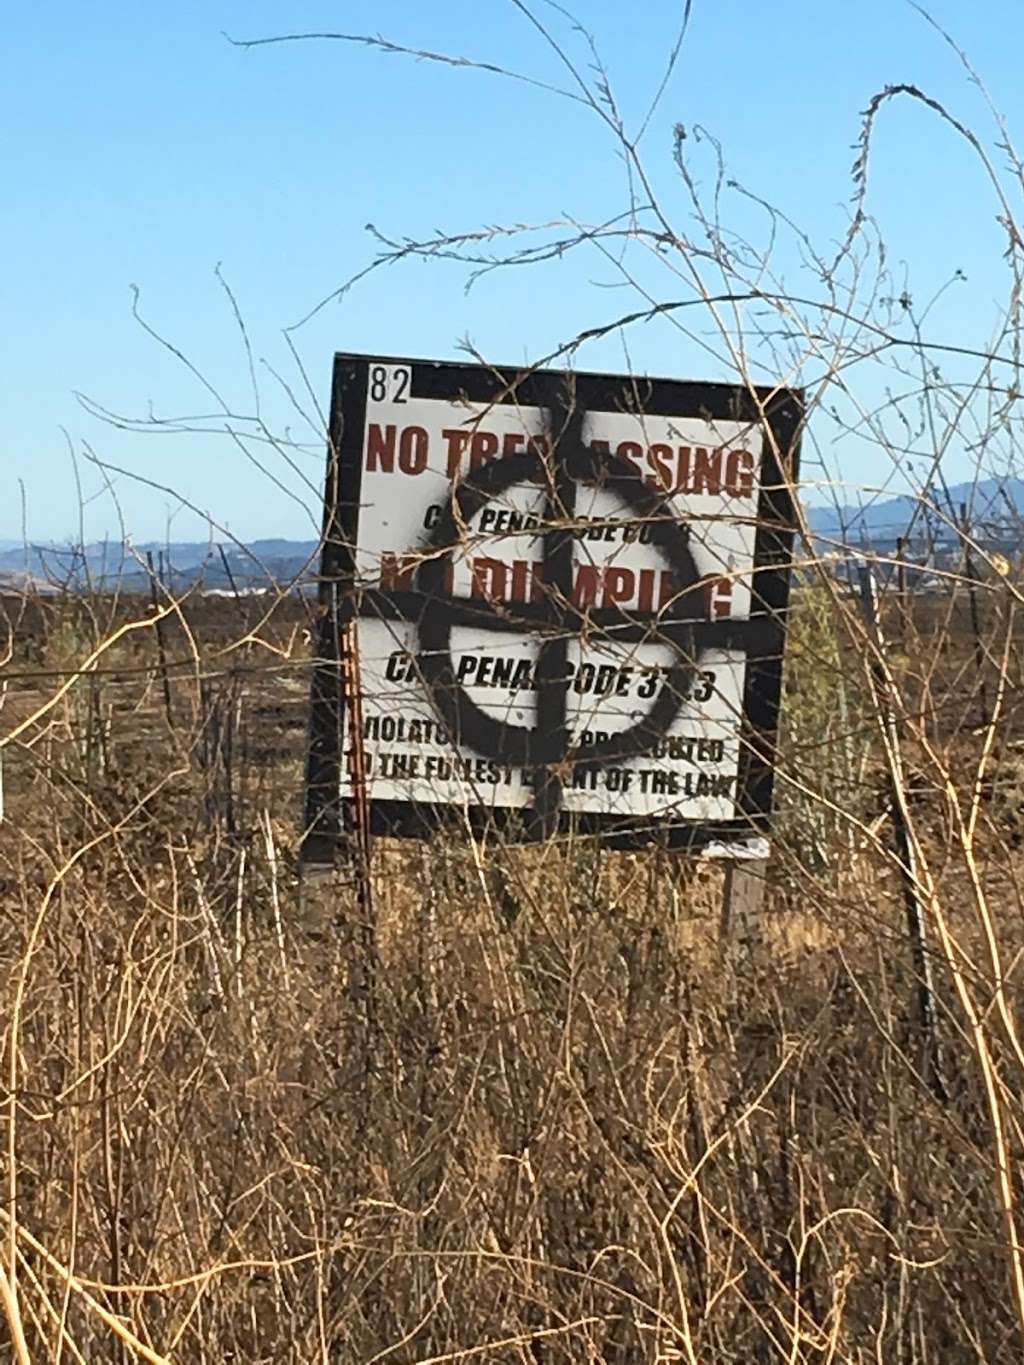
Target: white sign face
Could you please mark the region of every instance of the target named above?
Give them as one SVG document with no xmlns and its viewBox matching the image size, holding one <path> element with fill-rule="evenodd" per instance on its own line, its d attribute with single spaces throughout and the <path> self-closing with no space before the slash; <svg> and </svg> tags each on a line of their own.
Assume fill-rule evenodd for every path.
<svg viewBox="0 0 1024 1365">
<path fill-rule="evenodd" d="M 339 358 L 334 407 L 342 409 L 338 489 L 345 591 L 355 610 L 362 732 L 350 729 L 337 763 L 343 799 L 360 773 L 370 803 L 385 803 L 401 825 L 401 807 L 458 807 L 476 814 L 545 808 L 547 822 L 587 816 L 593 829 L 630 821 L 639 828 L 700 827 L 714 836 L 751 813 L 740 787 L 747 715 L 754 578 L 758 563 L 766 421 L 758 411 L 746 420 L 732 389 L 654 382 L 648 403 L 639 404 L 636 381 L 595 376 L 536 375 L 516 385 L 483 368 Z"/>
</svg>

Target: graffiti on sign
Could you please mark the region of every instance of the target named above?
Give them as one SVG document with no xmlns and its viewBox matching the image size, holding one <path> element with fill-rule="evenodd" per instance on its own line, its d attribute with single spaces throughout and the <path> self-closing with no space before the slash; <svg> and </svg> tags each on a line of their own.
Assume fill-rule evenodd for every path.
<svg viewBox="0 0 1024 1365">
<path fill-rule="evenodd" d="M 497 823 L 538 838 L 569 822 L 620 843 L 662 834 L 672 843 L 697 845 L 747 832 L 768 816 L 792 520 L 790 496 L 800 404 L 791 393 L 764 395 L 719 386 L 537 371 L 522 376 L 475 367 L 337 357 L 322 572 L 321 660 L 316 671 L 307 794 L 306 857 L 327 856 L 344 827 L 347 802 L 357 779 L 379 832 L 422 834 L 453 806 L 477 825 Z M 354 731 L 341 678 L 358 690 L 360 724 Z"/>
</svg>

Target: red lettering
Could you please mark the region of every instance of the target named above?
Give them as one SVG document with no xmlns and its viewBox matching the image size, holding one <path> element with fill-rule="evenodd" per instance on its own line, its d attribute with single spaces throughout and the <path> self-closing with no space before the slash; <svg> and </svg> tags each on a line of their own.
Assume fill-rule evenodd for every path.
<svg viewBox="0 0 1024 1365">
<path fill-rule="evenodd" d="M 577 571 L 573 591 L 573 605 L 587 607 L 595 604 L 601 579 L 601 572 L 595 565 L 581 565 Z"/>
<path fill-rule="evenodd" d="M 529 591 L 530 579 L 530 563 L 525 560 L 517 559 L 512 562 L 511 571 L 510 601 L 522 603 L 526 602 Z"/>
<path fill-rule="evenodd" d="M 691 447 L 681 445 L 678 449 L 678 458 L 676 484 L 676 491 L 691 491 Z"/>
<path fill-rule="evenodd" d="M 498 452 L 500 443 L 497 435 L 487 431 L 478 430 L 472 433 L 470 445 L 470 465 L 472 470 L 476 470 L 485 463 L 493 459 Z"/>
<path fill-rule="evenodd" d="M 506 458 L 520 453 L 520 448 L 525 442 L 525 436 L 520 433 L 507 433 L 503 436 L 502 443 L 502 456 Z"/>
<path fill-rule="evenodd" d="M 395 424 L 388 424 L 383 430 L 379 424 L 371 423 L 367 432 L 366 447 L 366 463 L 365 467 L 368 472 L 376 472 L 379 468 L 385 473 L 392 473 L 394 468 L 396 429 Z"/>
<path fill-rule="evenodd" d="M 487 555 L 473 558 L 471 568 L 471 592 L 472 596 L 489 600 L 505 601 L 508 575 L 508 564 Z"/>
<path fill-rule="evenodd" d="M 707 585 L 708 595 L 708 614 L 711 619 L 721 619 L 731 616 L 733 589 L 733 581 L 729 578 L 722 577 L 710 580 Z"/>
<path fill-rule="evenodd" d="M 650 568 L 645 568 L 639 571 L 638 604 L 638 610 L 642 612 L 650 612 L 653 607 L 655 580 L 655 571 Z"/>
<path fill-rule="evenodd" d="M 636 590 L 636 576 L 632 570 L 622 567 L 609 567 L 604 570 L 602 588 L 602 605 L 607 606 L 621 603 L 632 599 Z"/>
<path fill-rule="evenodd" d="M 728 492 L 737 497 L 747 497 L 752 493 L 754 482 L 754 457 L 749 451 L 739 449 L 728 452 L 726 464 L 725 484 Z"/>
<path fill-rule="evenodd" d="M 454 480 L 459 472 L 463 456 L 471 437 L 471 432 L 461 429 L 444 429 L 441 434 L 447 444 L 446 459 L 447 476 L 449 480 Z"/>
<path fill-rule="evenodd" d="M 386 550 L 381 556 L 380 584 L 383 591 L 404 590 L 411 590 L 413 586 L 413 575 L 421 557 L 414 554 L 397 555 Z"/>
<path fill-rule="evenodd" d="M 403 429 L 399 441 L 399 467 L 404 474 L 417 475 L 426 467 L 428 459 L 428 435 L 424 428 L 417 426 L 410 426 Z"/>
<path fill-rule="evenodd" d="M 543 567 L 542 563 L 519 559 L 511 561 L 511 578 L 508 601 L 524 603 L 528 600 L 534 602 L 541 600 L 543 595 Z"/>
<path fill-rule="evenodd" d="M 654 473 L 657 484 L 663 491 L 668 491 L 671 486 L 671 473 L 668 461 L 673 456 L 672 448 L 666 444 L 654 444 L 649 449 L 647 458 L 650 466 Z"/>
<path fill-rule="evenodd" d="M 542 601 L 545 595 L 544 571 L 542 562 L 533 562 L 530 567 L 530 579 L 529 600 L 534 603 Z"/>
<path fill-rule="evenodd" d="M 693 473 L 693 493 L 704 492 L 717 495 L 721 490 L 722 450 L 711 451 L 698 447 L 694 452 Z"/>
<path fill-rule="evenodd" d="M 633 473 L 639 476 L 642 472 L 639 462 L 642 456 L 642 448 L 638 442 L 623 441 L 616 447 L 616 455 L 630 466 Z"/>
</svg>

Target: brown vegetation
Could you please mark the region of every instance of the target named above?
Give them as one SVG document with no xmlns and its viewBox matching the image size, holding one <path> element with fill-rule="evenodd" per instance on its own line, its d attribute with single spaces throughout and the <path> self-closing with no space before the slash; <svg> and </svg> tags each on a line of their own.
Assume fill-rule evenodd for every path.
<svg viewBox="0 0 1024 1365">
<path fill-rule="evenodd" d="M 611 855 L 572 841 L 519 850 L 454 838 L 442 844 L 380 844 L 374 852 L 375 924 L 362 924 L 347 871 L 300 887 L 296 861 L 306 700 L 305 605 L 285 598 L 265 620 L 253 604 L 190 602 L 167 616 L 171 724 L 161 686 L 152 610 L 145 602 L 63 599 L 26 605 L 15 639 L 3 712 L 7 818 L 0 830 L 0 902 L 4 911 L 7 1320 L 31 1360 L 318 1361 L 997 1361 L 1021 1350 L 1016 1206 L 1024 1141 L 1018 1025 L 1020 772 L 1010 700 L 1021 667 L 1010 615 L 1013 587 L 995 585 L 985 598 L 995 729 L 978 727 L 969 638 L 922 613 L 889 659 L 902 700 L 908 795 L 935 970 L 943 1094 L 929 1086 L 884 794 L 886 767 L 862 632 L 849 599 L 824 586 L 800 595 L 794 626 L 777 839 L 762 940 L 751 952 L 719 939 L 720 873 L 658 852 Z M 91 656 L 96 665 L 60 696 L 61 680 Z"/>
</svg>

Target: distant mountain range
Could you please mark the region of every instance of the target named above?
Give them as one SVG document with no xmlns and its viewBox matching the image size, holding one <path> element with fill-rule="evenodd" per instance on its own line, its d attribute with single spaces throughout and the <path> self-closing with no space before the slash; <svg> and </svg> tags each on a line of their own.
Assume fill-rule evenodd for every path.
<svg viewBox="0 0 1024 1365">
<path fill-rule="evenodd" d="M 250 592 L 288 585 L 299 587 L 317 574 L 319 545 L 313 540 L 294 541 L 282 538 L 264 538 L 245 545 L 188 542 L 125 544 L 104 541 L 80 547 L 65 543 L 0 540 L 0 589 L 30 585 L 41 591 L 77 590 L 119 587 L 124 592 L 147 592 L 150 588 L 149 560 L 164 585 L 177 591 L 200 582 L 205 592 Z M 809 525 L 825 552 L 844 546 L 885 550 L 912 527 L 912 545 L 952 546 L 958 538 L 950 523 L 966 503 L 973 537 L 981 542 L 1019 550 L 1024 547 L 1024 480 L 1012 478 L 957 485 L 934 493 L 926 506 L 909 495 L 886 499 L 865 497 L 858 505 L 834 506 L 810 505 L 806 510 Z"/>
<path fill-rule="evenodd" d="M 909 532 L 914 543 L 929 541 L 937 545 L 950 544 L 959 538 L 950 523 L 961 518 L 961 508 L 965 506 L 972 536 L 978 540 L 1024 547 L 1024 479 L 1007 478 L 957 484 L 948 488 L 934 487 L 926 499 L 902 495 L 891 498 L 864 496 L 859 504 L 842 506 L 807 506 L 806 513 L 810 529 L 824 540 L 853 547 L 885 548 Z"/>
<path fill-rule="evenodd" d="M 40 590 L 119 588 L 125 592 L 149 591 L 151 583 L 150 567 L 163 584 L 178 591 L 199 581 L 206 591 L 247 592 L 292 584 L 315 574 L 318 562 L 318 542 L 274 538 L 257 540 L 245 546 L 188 542 L 125 544 L 117 542 L 101 542 L 78 546 L 69 544 L 0 542 L 0 585 L 29 584 Z"/>
</svg>

